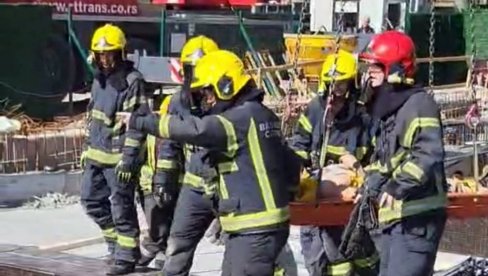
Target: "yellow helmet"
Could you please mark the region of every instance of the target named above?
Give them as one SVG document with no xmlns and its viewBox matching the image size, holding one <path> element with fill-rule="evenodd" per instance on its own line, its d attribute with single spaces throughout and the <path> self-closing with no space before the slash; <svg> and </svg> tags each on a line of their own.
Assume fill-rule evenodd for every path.
<svg viewBox="0 0 488 276">
<path fill-rule="evenodd" d="M 224 50 L 217 50 L 206 55 L 198 61 L 195 67 L 193 80 L 191 84 L 191 89 L 197 89 L 205 87 L 213 87 L 213 88 L 218 99 L 223 100 L 229 100 L 238 94 L 251 78 L 244 70 L 244 65 L 241 59 L 232 52 Z"/>
<path fill-rule="evenodd" d="M 159 111 L 160 115 L 166 115 L 168 112 L 169 106 L 171 99 L 172 95 L 169 95 L 165 97 L 160 106 L 160 110 Z"/>
<path fill-rule="evenodd" d="M 198 60 L 208 53 L 219 50 L 219 48 L 216 42 L 205 36 L 201 35 L 192 38 L 186 42 L 182 49 L 180 59 L 181 63 L 185 63 L 195 65 L 197 60 Z"/>
<path fill-rule="evenodd" d="M 353 79 L 355 78 L 358 70 L 357 65 L 357 59 L 353 54 L 346 51 L 340 49 L 337 54 L 332 54 L 327 56 L 323 64 L 322 68 L 320 84 L 319 88 L 320 92 L 325 90 L 325 85 L 332 82 L 332 80 L 337 81 Z M 336 74 L 332 75 L 334 67 L 335 64 L 335 73 Z"/>
<path fill-rule="evenodd" d="M 93 35 L 91 43 L 91 50 L 94 52 L 98 52 L 119 50 L 123 50 L 126 45 L 126 40 L 125 35 L 122 30 L 118 27 L 111 24 L 107 24 L 97 29 Z"/>
</svg>

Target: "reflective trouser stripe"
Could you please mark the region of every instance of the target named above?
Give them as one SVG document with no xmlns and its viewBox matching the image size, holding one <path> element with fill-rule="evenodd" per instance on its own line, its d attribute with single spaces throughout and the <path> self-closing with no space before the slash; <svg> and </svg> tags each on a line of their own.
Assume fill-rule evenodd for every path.
<svg viewBox="0 0 488 276">
<path fill-rule="evenodd" d="M 131 237 L 126 236 L 119 234 L 117 236 L 117 242 L 121 247 L 130 248 L 134 248 L 138 246 L 138 239 Z"/>
<path fill-rule="evenodd" d="M 272 276 L 285 276 L 285 269 L 280 267 L 275 267 L 274 271 L 274 275 Z"/>
<path fill-rule="evenodd" d="M 115 230 L 115 228 L 111 227 L 113 228 L 102 229 L 102 233 L 105 239 L 107 240 L 111 240 L 115 241 L 117 238 L 117 234 Z"/>
<path fill-rule="evenodd" d="M 108 153 L 101 150 L 90 147 L 89 146 L 86 152 L 86 158 L 93 160 L 101 164 L 111 165 L 115 165 L 120 161 L 122 157 L 122 153 Z"/>
<path fill-rule="evenodd" d="M 352 272 L 352 266 L 350 262 L 343 262 L 345 263 L 341 263 L 330 265 L 327 268 L 327 276 L 344 276 L 351 272 Z"/>
</svg>

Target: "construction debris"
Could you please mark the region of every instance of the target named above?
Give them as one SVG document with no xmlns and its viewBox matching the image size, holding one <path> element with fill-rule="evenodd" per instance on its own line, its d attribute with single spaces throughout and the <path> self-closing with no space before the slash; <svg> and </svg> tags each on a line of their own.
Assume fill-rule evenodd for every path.
<svg viewBox="0 0 488 276">
<path fill-rule="evenodd" d="M 72 205 L 80 203 L 80 196 L 71 196 L 66 194 L 54 193 L 49 193 L 42 197 L 35 196 L 33 200 L 28 202 L 23 206 L 24 208 L 33 209 L 56 208 L 60 208 L 65 206 Z"/>
</svg>

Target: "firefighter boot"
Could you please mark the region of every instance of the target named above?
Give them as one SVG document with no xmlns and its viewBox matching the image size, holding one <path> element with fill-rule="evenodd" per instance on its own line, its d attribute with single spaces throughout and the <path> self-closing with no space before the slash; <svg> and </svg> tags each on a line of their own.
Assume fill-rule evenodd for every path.
<svg viewBox="0 0 488 276">
<path fill-rule="evenodd" d="M 112 265 L 106 275 L 124 275 L 132 273 L 135 271 L 135 264 L 131 262 L 121 261 L 122 260 L 117 260 L 114 265 Z"/>
<path fill-rule="evenodd" d="M 108 254 L 104 256 L 103 255 L 102 259 L 104 262 L 106 264 L 110 266 L 115 264 L 115 261 L 114 254 Z"/>
<path fill-rule="evenodd" d="M 154 256 L 150 256 L 142 255 L 137 264 L 137 266 L 145 267 L 149 265 L 153 260 L 156 257 Z"/>
</svg>

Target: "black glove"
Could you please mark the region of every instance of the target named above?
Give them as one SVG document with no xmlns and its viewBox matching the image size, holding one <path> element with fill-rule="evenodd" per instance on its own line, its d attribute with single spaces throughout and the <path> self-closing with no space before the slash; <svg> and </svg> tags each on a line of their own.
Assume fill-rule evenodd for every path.
<svg viewBox="0 0 488 276">
<path fill-rule="evenodd" d="M 176 200 L 176 196 L 177 194 L 175 190 L 168 186 L 170 186 L 171 185 L 155 184 L 153 190 L 153 195 L 155 199 L 157 205 L 161 208 L 162 208 L 171 204 Z"/>
<path fill-rule="evenodd" d="M 132 168 L 132 166 L 122 161 L 120 161 L 117 165 L 115 169 L 117 177 L 118 180 L 124 183 L 129 183 L 133 177 Z"/>
</svg>

